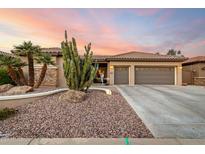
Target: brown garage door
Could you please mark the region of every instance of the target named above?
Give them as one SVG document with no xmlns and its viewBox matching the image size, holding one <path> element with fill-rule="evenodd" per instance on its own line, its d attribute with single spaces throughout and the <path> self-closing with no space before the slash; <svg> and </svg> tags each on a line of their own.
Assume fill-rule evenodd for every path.
<svg viewBox="0 0 205 154">
<path fill-rule="evenodd" d="M 135 84 L 164 84 L 173 85 L 174 83 L 174 68 L 172 67 L 135 67 Z"/>
<path fill-rule="evenodd" d="M 114 68 L 114 84 L 128 84 L 129 82 L 129 67 L 125 66 L 117 66 L 115 67 Z"/>
</svg>

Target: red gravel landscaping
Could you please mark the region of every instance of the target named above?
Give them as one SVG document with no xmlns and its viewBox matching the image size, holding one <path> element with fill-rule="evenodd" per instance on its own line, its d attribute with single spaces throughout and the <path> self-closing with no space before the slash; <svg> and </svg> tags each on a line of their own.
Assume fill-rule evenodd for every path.
<svg viewBox="0 0 205 154">
<path fill-rule="evenodd" d="M 0 122 L 0 132 L 9 135 L 9 137 L 35 138 L 39 137 L 58 138 L 76 138 L 80 137 L 89 138 L 117 138 L 121 137 L 140 138 L 151 138 L 153 137 L 151 133 L 145 126 L 141 120 L 134 111 L 128 104 L 122 96 L 117 92 L 115 92 L 111 95 L 107 95 L 103 92 L 97 91 L 91 91 L 87 94 L 87 98 L 82 102 L 78 103 L 60 102 L 58 97 L 62 94 L 57 94 L 53 95 L 23 106 L 17 108 L 18 112 L 16 116 L 10 118 Z"/>
</svg>

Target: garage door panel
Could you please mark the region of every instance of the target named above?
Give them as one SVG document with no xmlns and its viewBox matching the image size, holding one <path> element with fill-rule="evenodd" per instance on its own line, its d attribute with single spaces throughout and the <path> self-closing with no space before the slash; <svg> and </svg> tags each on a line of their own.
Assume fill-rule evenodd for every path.
<svg viewBox="0 0 205 154">
<path fill-rule="evenodd" d="M 118 66 L 120 67 L 115 67 L 114 70 L 114 84 L 129 84 L 129 67 L 122 67 Z"/>
<path fill-rule="evenodd" d="M 174 84 L 174 68 L 168 67 L 169 68 L 160 67 L 154 68 L 156 67 L 136 67 L 135 70 L 135 83 L 138 84 Z"/>
</svg>

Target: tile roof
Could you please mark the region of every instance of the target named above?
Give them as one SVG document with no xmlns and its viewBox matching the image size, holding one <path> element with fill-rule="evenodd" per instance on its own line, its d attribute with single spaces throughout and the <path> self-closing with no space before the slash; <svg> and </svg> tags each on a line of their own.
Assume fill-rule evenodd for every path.
<svg viewBox="0 0 205 154">
<path fill-rule="evenodd" d="M 131 60 L 136 61 L 134 60 L 141 61 L 163 61 L 167 62 L 172 61 L 182 61 L 186 60 L 186 58 L 181 56 L 164 55 L 152 53 L 139 52 L 134 51 L 130 52 L 125 53 L 112 56 L 106 59 L 111 60 L 118 61 L 122 60 L 127 61 L 133 61 Z"/>
<path fill-rule="evenodd" d="M 61 48 L 55 47 L 51 48 L 42 48 L 42 51 L 48 53 L 49 53 L 53 56 L 62 56 Z"/>
<path fill-rule="evenodd" d="M 122 53 L 124 54 L 110 55 L 93 55 L 93 59 L 94 59 L 98 61 L 148 61 L 152 62 L 156 61 L 167 62 L 179 62 L 177 61 L 181 62 L 186 60 L 186 58 L 181 56 L 164 55 L 151 53 L 141 52 L 131 51 L 133 52 Z M 62 53 L 60 48 L 55 47 L 53 48 L 42 48 L 42 51 L 45 52 L 49 53 L 53 56 L 62 56 Z"/>
<path fill-rule="evenodd" d="M 196 56 L 198 57 L 194 57 L 190 58 L 182 63 L 182 65 L 187 65 L 196 63 L 200 63 L 200 62 L 204 63 L 205 61 L 205 56 Z"/>
<path fill-rule="evenodd" d="M 49 53 L 53 56 L 62 56 L 61 48 L 56 48 L 58 47 L 54 48 L 56 47 L 52 48 L 42 48 L 42 51 L 48 53 Z M 96 60 L 102 60 L 102 61 L 106 59 L 107 57 L 111 57 L 110 56 L 102 55 L 93 55 L 93 58 Z M 83 57 L 83 55 L 80 56 Z"/>
</svg>

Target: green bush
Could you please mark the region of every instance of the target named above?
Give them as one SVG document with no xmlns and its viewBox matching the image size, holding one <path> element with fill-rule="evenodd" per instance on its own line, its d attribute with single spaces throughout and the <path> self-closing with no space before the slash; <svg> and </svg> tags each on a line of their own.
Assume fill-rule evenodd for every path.
<svg viewBox="0 0 205 154">
<path fill-rule="evenodd" d="M 10 117 L 15 114 L 16 114 L 17 111 L 15 109 L 11 108 L 3 108 L 5 109 L 0 109 L 0 120 L 5 120 L 5 119 Z"/>
<path fill-rule="evenodd" d="M 0 85 L 7 84 L 15 84 L 8 75 L 6 69 L 4 68 L 0 68 Z"/>
</svg>

